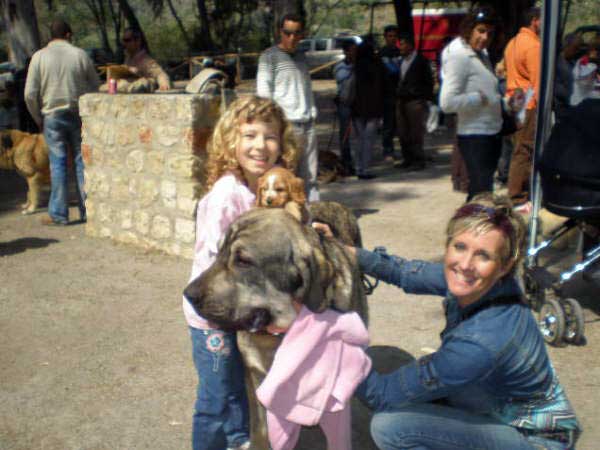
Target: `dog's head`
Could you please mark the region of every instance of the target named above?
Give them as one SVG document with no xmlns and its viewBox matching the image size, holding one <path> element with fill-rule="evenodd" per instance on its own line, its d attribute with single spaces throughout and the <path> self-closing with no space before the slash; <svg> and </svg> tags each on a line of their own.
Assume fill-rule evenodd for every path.
<svg viewBox="0 0 600 450">
<path fill-rule="evenodd" d="M 257 191 L 256 206 L 267 207 L 282 207 L 288 202 L 293 201 L 301 205 L 306 204 L 306 199 L 303 179 L 296 177 L 290 170 L 280 167 L 274 167 L 261 176 L 258 181 Z"/>
<path fill-rule="evenodd" d="M 214 264 L 185 288 L 184 295 L 199 314 L 225 329 L 262 330 L 269 324 L 279 328 L 288 328 L 297 315 L 291 301 L 302 303 L 313 312 L 321 312 L 330 306 L 341 311 L 358 310 L 364 318 L 366 303 L 356 264 L 340 244 L 333 240 L 322 241 L 313 229 L 304 225 L 283 209 L 261 209 L 248 211 L 232 224 L 223 242 Z"/>
</svg>

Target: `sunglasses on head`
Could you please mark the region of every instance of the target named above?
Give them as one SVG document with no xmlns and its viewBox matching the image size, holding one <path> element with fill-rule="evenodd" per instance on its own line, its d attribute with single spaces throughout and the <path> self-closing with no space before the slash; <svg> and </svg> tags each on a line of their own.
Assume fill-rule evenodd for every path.
<svg viewBox="0 0 600 450">
<path fill-rule="evenodd" d="M 282 33 L 286 36 L 289 37 L 293 35 L 297 36 L 301 36 L 303 34 L 303 30 L 290 30 L 282 29 Z"/>
<path fill-rule="evenodd" d="M 510 209 L 506 207 L 496 209 L 491 207 L 487 207 L 483 205 L 475 203 L 469 203 L 459 208 L 452 219 L 459 219 L 468 217 L 477 216 L 485 214 L 488 217 L 488 221 L 504 232 L 507 237 L 511 237 L 514 231 L 513 226 L 509 219 Z"/>
<path fill-rule="evenodd" d="M 490 12 L 492 11 L 484 10 L 480 10 L 476 13 L 474 21 L 476 23 L 495 24 L 496 20 L 495 16 Z"/>
</svg>

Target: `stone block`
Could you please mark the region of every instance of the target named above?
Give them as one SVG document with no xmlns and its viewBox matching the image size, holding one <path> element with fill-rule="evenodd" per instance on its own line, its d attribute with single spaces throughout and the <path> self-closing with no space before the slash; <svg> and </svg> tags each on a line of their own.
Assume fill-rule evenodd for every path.
<svg viewBox="0 0 600 450">
<path fill-rule="evenodd" d="M 133 226 L 133 214 L 131 210 L 127 209 L 122 209 L 124 210 L 119 211 L 120 223 L 122 229 L 128 230 L 132 228 Z"/>
<path fill-rule="evenodd" d="M 165 156 L 163 152 L 159 151 L 151 151 L 146 154 L 146 160 L 145 167 L 148 172 L 154 175 L 162 176 L 165 170 Z"/>
<path fill-rule="evenodd" d="M 99 221 L 104 224 L 112 224 L 114 221 L 114 208 L 108 203 L 103 203 L 98 204 L 97 212 L 97 216 Z"/>
<path fill-rule="evenodd" d="M 172 231 L 171 222 L 168 217 L 158 215 L 153 218 L 152 223 L 151 232 L 151 236 L 156 239 L 166 239 L 171 237 Z"/>
<path fill-rule="evenodd" d="M 157 127 L 157 139 L 160 145 L 164 147 L 171 147 L 178 143 L 182 142 L 182 138 L 179 127 L 172 125 L 162 125 Z"/>
<path fill-rule="evenodd" d="M 148 235 L 150 227 L 150 222 L 151 218 L 149 212 L 142 210 L 136 210 L 134 213 L 134 222 L 136 230 L 143 235 Z"/>
<path fill-rule="evenodd" d="M 193 173 L 192 168 L 194 161 L 193 155 L 172 155 L 167 158 L 166 165 L 167 163 L 168 172 L 172 177 L 179 178 L 190 179 Z"/>
<path fill-rule="evenodd" d="M 91 166 L 93 164 L 92 159 L 92 149 L 91 145 L 84 143 L 82 143 L 81 148 L 82 157 L 85 165 L 87 166 Z"/>
<path fill-rule="evenodd" d="M 144 144 L 148 144 L 152 143 L 153 137 L 153 132 L 152 130 L 149 126 L 143 125 L 138 128 L 138 136 L 139 142 Z"/>
<path fill-rule="evenodd" d="M 175 240 L 186 243 L 194 243 L 195 239 L 195 221 L 191 220 L 179 218 L 175 218 Z"/>
<path fill-rule="evenodd" d="M 161 183 L 161 195 L 163 203 L 166 207 L 171 208 L 175 208 L 176 206 L 177 190 L 177 186 L 175 182 L 168 180 L 163 180 Z"/>
<path fill-rule="evenodd" d="M 133 245 L 138 245 L 140 241 L 138 237 L 135 233 L 129 232 L 120 232 L 122 233 L 117 233 L 115 236 L 115 240 L 122 243 Z"/>
<path fill-rule="evenodd" d="M 141 172 L 144 167 L 144 153 L 140 150 L 133 150 L 127 154 L 126 161 L 126 166 L 130 173 L 136 173 Z"/>
</svg>

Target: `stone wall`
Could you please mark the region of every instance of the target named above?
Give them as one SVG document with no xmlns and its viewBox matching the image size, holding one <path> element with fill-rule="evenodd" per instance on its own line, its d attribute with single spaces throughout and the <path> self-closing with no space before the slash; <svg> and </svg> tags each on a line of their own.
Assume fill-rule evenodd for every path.
<svg viewBox="0 0 600 450">
<path fill-rule="evenodd" d="M 86 231 L 88 235 L 107 238 L 149 249 L 158 249 L 170 254 L 192 258 L 195 235 L 194 211 L 196 200 L 202 193 L 203 181 L 201 175 L 205 157 L 206 142 L 219 115 L 220 97 L 204 95 L 166 94 L 112 95 L 102 94 L 87 94 L 80 99 L 80 112 L 83 123 L 82 152 L 85 164 L 87 218 Z"/>
</svg>

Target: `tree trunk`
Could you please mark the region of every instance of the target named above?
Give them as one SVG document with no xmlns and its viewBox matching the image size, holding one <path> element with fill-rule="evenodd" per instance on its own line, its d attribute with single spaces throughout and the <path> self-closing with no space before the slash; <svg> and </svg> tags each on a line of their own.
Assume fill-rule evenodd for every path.
<svg viewBox="0 0 600 450">
<path fill-rule="evenodd" d="M 394 0 L 394 6 L 397 24 L 401 33 L 408 33 L 414 38 L 414 29 L 412 17 L 412 9 L 410 0 Z"/>
<path fill-rule="evenodd" d="M 205 49 L 214 49 L 214 44 L 211 37 L 209 20 L 208 13 L 206 5 L 205 0 L 197 0 L 197 5 L 200 22 L 200 32 L 199 36 L 200 40 L 199 44 L 200 48 Z"/>
<path fill-rule="evenodd" d="M 40 39 L 35 8 L 33 0 L 0 0 L 0 8 L 5 29 L 7 32 L 10 61 L 14 63 L 17 68 L 21 68 L 25 67 L 27 59 L 31 57 L 40 47 Z"/>
<path fill-rule="evenodd" d="M 167 0 L 167 3 L 169 7 L 170 11 L 172 15 L 176 21 L 178 26 L 180 29 L 182 36 L 186 43 L 186 45 L 188 49 L 188 54 L 191 49 L 191 40 L 181 20 L 177 14 L 176 10 L 173 5 L 172 0 Z"/>
<path fill-rule="evenodd" d="M 100 35 L 101 40 L 103 49 L 112 54 L 113 53 L 109 41 L 105 9 L 104 0 L 84 0 L 84 2 L 88 7 L 92 13 L 96 22 L 98 25 L 98 31 Z"/>
<path fill-rule="evenodd" d="M 143 45 L 150 54 L 150 51 L 145 35 L 133 9 L 132 9 L 127 0 L 117 0 L 121 11 L 123 12 L 124 16 L 128 23 L 130 27 L 134 28 L 140 32 Z"/>
</svg>

